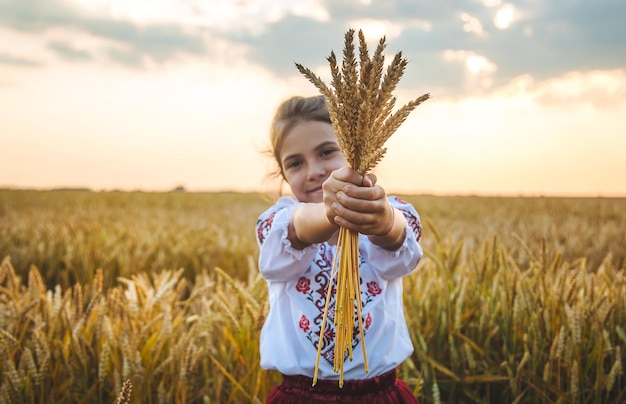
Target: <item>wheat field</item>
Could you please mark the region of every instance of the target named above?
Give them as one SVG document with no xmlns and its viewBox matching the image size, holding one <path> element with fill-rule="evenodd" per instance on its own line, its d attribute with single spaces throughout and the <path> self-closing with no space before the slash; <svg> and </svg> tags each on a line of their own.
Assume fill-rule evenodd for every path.
<svg viewBox="0 0 626 404">
<path fill-rule="evenodd" d="M 125 385 L 132 386 L 127 402 L 200 403 L 263 402 L 270 388 L 280 380 L 280 375 L 259 369 L 258 336 L 267 310 L 266 287 L 257 270 L 254 225 L 258 214 L 272 203 L 255 193 L 181 193 L 42 191 L 0 190 L 0 402 L 46 403 L 51 402 L 109 403 L 119 399 Z M 626 357 L 626 198 L 538 198 L 404 196 L 421 214 L 424 227 L 423 246 L 426 254 L 415 273 L 405 279 L 405 311 L 416 352 L 400 367 L 398 375 L 409 383 L 421 402 L 514 403 L 620 403 L 626 401 L 626 379 L 622 365 Z"/>
</svg>

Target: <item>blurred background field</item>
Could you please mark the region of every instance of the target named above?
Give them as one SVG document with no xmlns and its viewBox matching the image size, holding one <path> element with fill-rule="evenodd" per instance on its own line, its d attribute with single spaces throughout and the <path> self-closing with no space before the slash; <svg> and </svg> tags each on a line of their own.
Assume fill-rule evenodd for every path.
<svg viewBox="0 0 626 404">
<path fill-rule="evenodd" d="M 132 402 L 260 402 L 281 376 L 258 368 L 258 335 L 267 307 L 265 283 L 258 275 L 254 224 L 259 214 L 272 203 L 255 193 L 171 193 L 0 190 L 0 286 L 0 401 L 19 402 L 111 402 L 127 379 L 133 384 Z M 405 279 L 406 314 L 416 351 L 399 371 L 423 402 L 618 402 L 626 400 L 626 383 L 622 364 L 626 354 L 626 198 L 537 198 L 401 195 L 419 210 L 424 226 L 424 257 L 415 273 Z"/>
<path fill-rule="evenodd" d="M 180 192 L 158 193 L 130 192 L 42 191 L 20 191 L 0 190 L 0 257 L 9 255 L 17 273 L 26 274 L 30 265 L 36 265 L 49 288 L 59 284 L 63 287 L 91 281 L 97 268 L 103 268 L 106 286 L 114 285 L 118 276 L 127 276 L 136 273 L 183 268 L 189 279 L 201 271 L 221 267 L 234 277 L 247 276 L 249 257 L 258 254 L 253 228 L 257 217 L 271 202 L 255 193 L 190 193 Z M 568 262 L 585 256 L 590 267 L 595 269 L 605 258 L 618 267 L 622 267 L 626 256 L 626 199 L 588 198 L 527 198 L 408 196 L 401 196 L 416 206 L 425 226 L 424 248 L 428 251 L 436 239 L 435 234 L 454 243 L 463 242 L 465 255 L 480 248 L 483 242 L 495 237 L 522 266 L 529 261 L 525 246 L 536 252 L 543 242 L 552 253 L 560 253 Z"/>
</svg>

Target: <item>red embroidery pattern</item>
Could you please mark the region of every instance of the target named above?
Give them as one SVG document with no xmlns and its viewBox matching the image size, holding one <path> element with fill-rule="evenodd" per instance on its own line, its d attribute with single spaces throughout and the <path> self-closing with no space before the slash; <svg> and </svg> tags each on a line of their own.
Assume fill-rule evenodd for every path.
<svg viewBox="0 0 626 404">
<path fill-rule="evenodd" d="M 366 283 L 367 287 L 368 293 L 372 295 L 373 296 L 379 295 L 382 291 L 382 290 L 378 284 L 377 282 L 373 281 L 369 282 Z"/>
<path fill-rule="evenodd" d="M 297 291 L 301 293 L 305 293 L 309 291 L 310 289 L 310 283 L 311 283 L 310 279 L 309 279 L 305 277 L 301 277 L 298 281 L 295 287 Z"/>
<path fill-rule="evenodd" d="M 321 244 L 320 249 L 315 259 L 315 263 L 320 269 L 325 270 L 330 270 L 332 266 L 332 255 L 329 250 L 326 244 Z"/>
<path fill-rule="evenodd" d="M 259 219 L 257 222 L 257 237 L 260 243 L 262 244 L 267 236 L 271 228 L 276 212 L 273 212 L 264 220 Z"/>
<path fill-rule="evenodd" d="M 305 332 L 309 330 L 310 322 L 308 318 L 303 314 L 299 322 L 299 327 Z"/>
<path fill-rule="evenodd" d="M 418 217 L 414 215 L 411 211 L 403 208 L 399 208 L 405 217 L 409 225 L 413 231 L 418 242 L 422 239 L 422 226 L 420 221 Z M 397 196 L 392 196 L 392 199 L 399 204 L 404 205 L 408 205 L 410 204 Z"/>
<path fill-rule="evenodd" d="M 319 338 L 330 279 L 332 260 L 331 250 L 323 243 L 310 270 L 315 271 L 315 274 L 299 278 L 294 287 L 297 292 L 306 295 L 307 300 L 311 301 L 318 314 L 311 320 L 303 314 L 300 319 L 298 326 L 305 333 L 313 348 L 317 351 L 320 340 Z M 327 319 L 321 342 L 321 357 L 329 364 L 334 364 L 334 348 L 335 330 L 334 326 L 335 310 L 335 291 L 333 290 Z M 364 308 L 372 301 L 374 297 L 383 293 L 377 281 L 365 282 L 362 292 L 363 296 L 362 302 Z M 355 325 L 353 333 L 353 350 L 359 345 L 360 339 L 358 325 L 358 320 L 355 313 Z M 369 329 L 373 320 L 370 312 L 363 320 L 365 330 Z M 334 281 L 332 287 L 337 288 Z"/>
<path fill-rule="evenodd" d="M 418 242 L 421 240 L 422 236 L 422 226 L 420 221 L 419 218 L 409 211 L 407 210 L 401 210 L 405 218 L 410 227 L 413 231 Z"/>
<path fill-rule="evenodd" d="M 365 299 L 362 299 L 363 307 L 368 303 L 372 301 L 374 297 L 381 294 L 382 290 L 378 283 L 376 281 L 366 282 L 367 291 L 365 293 Z"/>
<path fill-rule="evenodd" d="M 408 204 L 408 203 L 399 197 L 397 196 L 393 196 L 392 199 L 398 203 L 401 204 L 405 205 Z"/>
</svg>

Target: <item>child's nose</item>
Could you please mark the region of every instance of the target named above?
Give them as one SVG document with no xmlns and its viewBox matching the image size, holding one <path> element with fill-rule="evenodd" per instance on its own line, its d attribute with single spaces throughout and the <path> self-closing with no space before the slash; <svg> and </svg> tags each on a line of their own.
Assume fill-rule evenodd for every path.
<svg viewBox="0 0 626 404">
<path fill-rule="evenodd" d="M 310 164 L 309 166 L 308 175 L 309 179 L 316 179 L 322 176 L 325 172 L 324 167 L 320 164 Z"/>
</svg>

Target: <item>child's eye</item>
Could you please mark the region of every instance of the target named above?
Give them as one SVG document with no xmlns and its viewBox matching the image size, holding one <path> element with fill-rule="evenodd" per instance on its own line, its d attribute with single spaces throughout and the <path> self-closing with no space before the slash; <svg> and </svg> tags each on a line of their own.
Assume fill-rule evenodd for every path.
<svg viewBox="0 0 626 404">
<path fill-rule="evenodd" d="M 321 155 L 325 157 L 333 154 L 338 151 L 338 149 L 332 148 L 328 149 L 326 149 L 322 150 Z"/>
<path fill-rule="evenodd" d="M 297 160 L 292 160 L 286 164 L 286 168 L 289 169 L 291 169 L 299 167 L 302 163 L 301 161 Z"/>
</svg>

